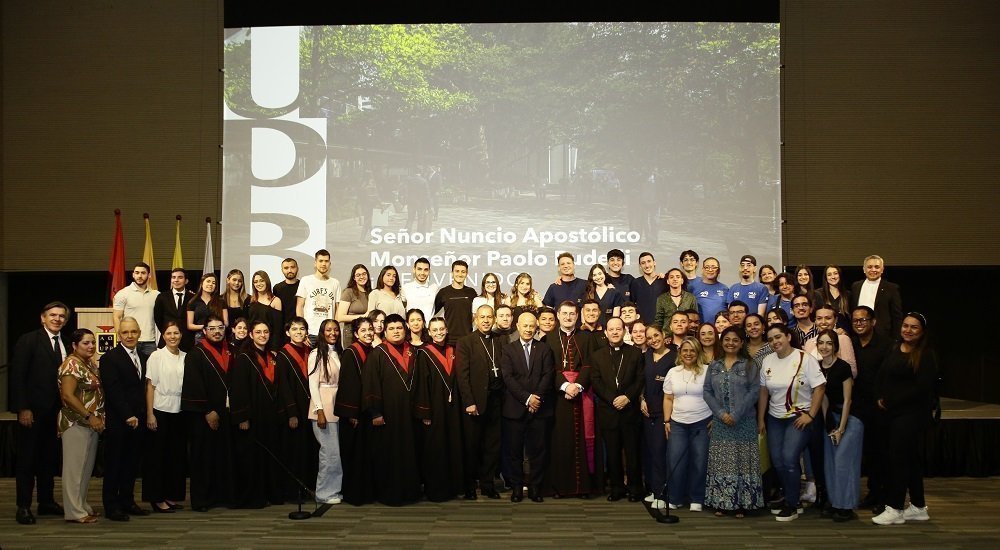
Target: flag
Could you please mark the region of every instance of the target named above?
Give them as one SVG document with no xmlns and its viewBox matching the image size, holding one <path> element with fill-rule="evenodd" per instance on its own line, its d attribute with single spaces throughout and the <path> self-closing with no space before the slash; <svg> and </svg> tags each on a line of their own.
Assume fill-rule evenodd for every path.
<svg viewBox="0 0 1000 550">
<path fill-rule="evenodd" d="M 114 296 L 120 290 L 125 287 L 125 272 L 124 243 L 121 220 L 121 210 L 115 209 L 115 218 L 116 228 L 112 248 L 110 254 L 110 260 L 108 269 L 109 281 L 108 291 L 109 295 L 108 302 L 109 306 L 113 305 Z"/>
<path fill-rule="evenodd" d="M 154 290 L 158 290 L 156 279 L 156 271 L 152 246 L 151 233 L 148 213 L 144 214 L 145 230 L 145 242 L 143 254 L 143 262 L 149 266 L 149 278 L 147 284 L 149 289 Z"/>
<path fill-rule="evenodd" d="M 215 272 L 214 261 L 214 255 L 211 234 L 212 232 L 211 219 L 206 216 L 206 240 L 204 252 L 204 258 L 203 275 Z"/>
<path fill-rule="evenodd" d="M 177 214 L 176 221 L 175 244 L 171 269 L 183 268 L 183 264 L 180 229 L 181 225 L 181 216 Z"/>
</svg>

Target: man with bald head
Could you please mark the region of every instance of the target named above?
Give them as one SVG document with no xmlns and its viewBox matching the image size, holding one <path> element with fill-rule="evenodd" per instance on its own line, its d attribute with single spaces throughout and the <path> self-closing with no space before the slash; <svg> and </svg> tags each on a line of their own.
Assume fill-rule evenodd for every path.
<svg viewBox="0 0 1000 550">
<path fill-rule="evenodd" d="M 523 501 L 523 487 L 526 482 L 529 489 L 528 497 L 535 502 L 542 502 L 541 490 L 542 478 L 547 458 L 548 433 L 553 411 L 552 400 L 555 360 L 550 347 L 533 339 L 538 323 L 533 313 L 525 311 L 519 316 L 516 326 L 518 339 L 506 345 L 501 360 L 501 368 L 505 390 L 503 405 L 503 418 L 510 461 L 509 467 L 512 489 L 511 502 Z M 529 471 L 526 480 L 523 469 L 525 457 L 528 461 Z"/>
<path fill-rule="evenodd" d="M 145 381 L 146 357 L 139 353 L 138 346 L 141 335 L 140 325 L 134 317 L 124 316 L 118 324 L 119 344 L 100 358 L 101 381 L 104 388 L 107 415 L 105 432 L 103 498 L 106 517 L 113 521 L 128 521 L 131 515 L 144 516 L 150 513 L 137 505 L 134 498 L 134 487 L 141 455 L 142 438 L 146 422 Z"/>
<path fill-rule="evenodd" d="M 498 471 L 500 456 L 500 434 L 501 410 L 504 386 L 500 371 L 500 367 L 505 339 L 495 337 L 491 332 L 494 322 L 494 309 L 488 305 L 482 305 L 476 310 L 474 320 L 476 330 L 457 340 L 455 366 L 463 414 L 464 458 L 466 482 L 465 499 L 475 501 L 477 481 L 481 493 L 491 499 L 499 499 L 494 479 Z"/>
</svg>

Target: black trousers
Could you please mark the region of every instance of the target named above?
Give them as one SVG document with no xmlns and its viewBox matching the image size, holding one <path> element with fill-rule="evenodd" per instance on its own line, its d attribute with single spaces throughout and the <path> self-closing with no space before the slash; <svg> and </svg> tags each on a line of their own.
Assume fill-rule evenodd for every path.
<svg viewBox="0 0 1000 550">
<path fill-rule="evenodd" d="M 543 482 L 543 476 L 548 464 L 548 445 L 550 432 L 553 420 L 552 416 L 544 417 L 538 417 L 530 414 L 522 419 L 503 418 L 504 431 L 506 436 L 506 447 L 509 454 L 509 464 L 510 484 L 514 491 L 520 491 L 525 484 L 533 490 L 538 490 Z M 528 475 L 524 475 L 523 467 L 527 457 Z"/>
<path fill-rule="evenodd" d="M 134 487 L 142 454 L 143 436 L 146 429 L 141 418 L 139 426 L 133 429 L 127 426 L 123 420 L 115 421 L 115 425 L 106 429 L 104 433 L 105 440 L 104 453 L 104 476 L 102 492 L 103 505 L 106 513 L 117 510 L 123 510 L 135 504 Z"/>
<path fill-rule="evenodd" d="M 867 487 L 869 496 L 878 504 L 884 504 L 887 490 L 887 466 L 886 462 L 887 440 L 887 419 L 884 414 L 873 412 L 864 417 L 864 433 L 862 453 L 863 464 L 863 473 L 867 475 Z"/>
<path fill-rule="evenodd" d="M 186 428 L 182 413 L 171 413 L 154 410 L 157 421 L 157 430 L 147 432 L 144 448 L 145 453 L 143 465 L 142 501 L 155 503 L 167 500 L 180 503 L 185 500 L 186 488 L 185 471 L 187 462 L 186 435 Z"/>
<path fill-rule="evenodd" d="M 463 413 L 464 458 L 465 466 L 466 490 L 474 490 L 477 479 L 481 489 L 488 491 L 495 491 L 494 480 L 499 467 L 501 420 L 502 391 L 493 391 L 488 394 L 486 406 L 475 416 Z"/>
<path fill-rule="evenodd" d="M 625 491 L 625 476 L 627 475 L 629 492 L 637 497 L 644 494 L 640 467 L 639 451 L 640 432 L 641 428 L 638 421 L 620 421 L 618 427 L 614 429 L 601 429 L 601 436 L 604 441 L 607 454 L 607 466 L 611 492 L 621 494 Z"/>
<path fill-rule="evenodd" d="M 908 414 L 896 416 L 888 419 L 887 430 L 887 458 L 892 467 L 888 469 L 886 505 L 902 511 L 907 491 L 909 492 L 911 504 L 917 507 L 926 506 L 923 481 L 923 468 L 925 439 L 930 412 L 924 412 L 920 414 Z"/>
<path fill-rule="evenodd" d="M 37 483 L 38 502 L 46 504 L 54 503 L 54 478 L 58 465 L 58 460 L 61 456 L 60 443 L 58 437 L 57 424 L 58 408 L 54 410 L 35 412 L 33 425 L 29 428 L 18 423 L 16 428 L 17 440 L 17 452 L 15 473 L 16 477 L 16 501 L 17 507 L 29 508 L 32 503 L 32 497 Z"/>
</svg>

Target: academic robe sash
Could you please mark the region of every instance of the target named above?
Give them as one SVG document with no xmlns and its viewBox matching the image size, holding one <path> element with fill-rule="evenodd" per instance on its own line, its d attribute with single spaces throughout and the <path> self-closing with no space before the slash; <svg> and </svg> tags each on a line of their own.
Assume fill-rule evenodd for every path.
<svg viewBox="0 0 1000 550">
<path fill-rule="evenodd" d="M 307 359 L 305 354 L 300 354 L 297 348 L 289 342 L 281 349 L 285 350 L 294 361 L 299 368 L 304 378 L 308 379 L 309 374 L 308 372 Z"/>
<path fill-rule="evenodd" d="M 221 367 L 224 373 L 228 373 L 229 363 L 231 356 L 228 348 L 224 347 L 221 352 L 215 348 L 215 347 L 203 340 L 200 345 L 206 351 L 214 358 L 216 363 Z"/>
</svg>

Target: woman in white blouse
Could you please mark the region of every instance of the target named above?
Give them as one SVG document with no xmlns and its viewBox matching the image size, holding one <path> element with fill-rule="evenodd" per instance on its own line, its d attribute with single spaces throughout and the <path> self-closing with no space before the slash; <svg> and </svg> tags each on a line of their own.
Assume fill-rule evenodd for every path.
<svg viewBox="0 0 1000 550">
<path fill-rule="evenodd" d="M 376 288 L 369 293 L 367 313 L 377 310 L 383 311 L 387 315 L 395 313 L 405 317 L 405 309 L 406 299 L 402 292 L 400 280 L 396 268 L 390 265 L 383 268 L 376 283 Z"/>
<path fill-rule="evenodd" d="M 343 470 L 339 442 L 338 417 L 333 413 L 339 381 L 340 369 L 340 356 L 337 344 L 339 336 L 339 325 L 335 320 L 327 319 L 322 322 L 318 331 L 320 340 L 308 359 L 309 383 L 311 399 L 309 419 L 313 421 L 313 432 L 320 445 L 319 456 L 319 466 L 316 483 L 316 501 L 325 504 L 338 504 L 342 502 Z"/>
<path fill-rule="evenodd" d="M 691 511 L 701 511 L 705 496 L 709 437 L 708 433 L 712 415 L 711 409 L 702 397 L 707 368 L 703 361 L 702 348 L 697 338 L 689 336 L 683 339 L 679 347 L 676 365 L 668 371 L 663 384 L 663 404 L 664 426 L 667 442 L 668 471 L 673 473 L 668 479 L 668 495 L 670 509 L 677 509 L 689 502 Z"/>
<path fill-rule="evenodd" d="M 154 512 L 170 513 L 183 507 L 178 503 L 184 501 L 186 492 L 185 473 L 186 440 L 181 411 L 181 397 L 184 375 L 185 352 L 180 350 L 181 334 L 179 327 L 174 321 L 167 321 L 163 333 L 164 347 L 156 350 L 149 356 L 146 373 L 147 383 L 146 389 L 147 427 L 150 431 L 143 470 L 142 497 L 144 501 L 149 502 Z"/>
<path fill-rule="evenodd" d="M 821 412 L 826 380 L 817 361 L 810 355 L 792 346 L 790 329 L 785 324 L 775 324 L 767 327 L 766 336 L 773 353 L 763 359 L 760 371 L 760 389 L 758 401 L 758 432 L 766 430 L 769 454 L 772 464 L 780 479 L 784 494 L 784 506 L 772 509 L 778 521 L 791 521 L 796 519 L 801 512 L 800 503 L 800 482 L 801 470 L 798 459 L 809 442 L 813 421 Z"/>
</svg>

